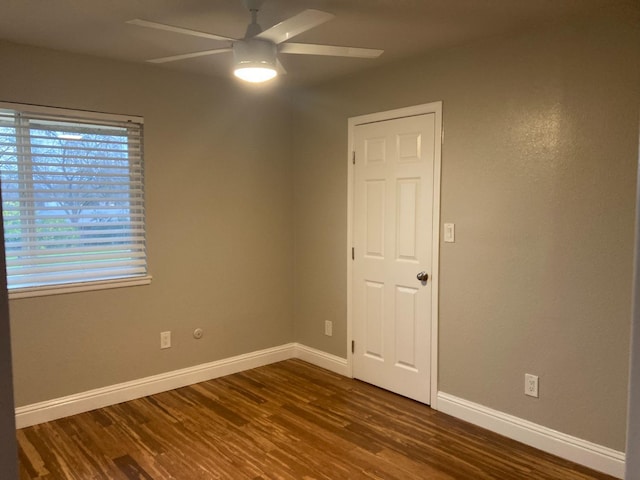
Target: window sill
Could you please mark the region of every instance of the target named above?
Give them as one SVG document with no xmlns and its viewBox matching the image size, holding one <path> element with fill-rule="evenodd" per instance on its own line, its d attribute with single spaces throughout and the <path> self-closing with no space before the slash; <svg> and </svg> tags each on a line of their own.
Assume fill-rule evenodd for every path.
<svg viewBox="0 0 640 480">
<path fill-rule="evenodd" d="M 8 292 L 9 300 L 33 297 L 56 295 L 89 291 L 101 290 L 136 286 L 147 285 L 151 284 L 152 276 L 145 276 L 143 277 L 138 277 L 98 281 L 82 283 L 65 284 L 39 287 L 30 287 L 11 290 Z"/>
</svg>

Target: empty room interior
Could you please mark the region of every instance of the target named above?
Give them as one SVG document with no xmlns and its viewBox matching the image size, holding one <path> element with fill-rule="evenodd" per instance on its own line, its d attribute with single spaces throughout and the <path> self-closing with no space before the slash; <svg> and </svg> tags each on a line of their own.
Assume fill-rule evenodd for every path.
<svg viewBox="0 0 640 480">
<path fill-rule="evenodd" d="M 490 1 L 226 0 L 74 2 L 25 0 L 0 7 L 0 141 L 15 142 L 0 152 L 10 320 L 3 322 L 3 391 L 12 385 L 14 405 L 0 398 L 3 416 L 17 433 L 17 447 L 3 431 L 7 478 L 305 478 L 568 479 L 623 478 L 632 454 L 627 447 L 640 104 L 640 3 L 624 0 Z M 26 121 L 54 130 L 71 118 L 76 122 L 138 122 L 141 234 L 135 274 L 23 285 L 10 276 L 20 255 L 9 253 L 14 233 L 36 231 L 29 215 L 18 227 L 12 213 L 37 212 L 37 200 L 10 202 L 12 162 L 38 157 L 5 122 L 36 135 Z M 235 62 L 256 38 L 277 52 L 276 77 L 263 83 L 248 83 L 232 75 Z M 273 26 L 283 21 L 303 25 L 290 42 Z M 223 51 L 167 61 L 171 57 L 211 49 Z M 78 142 L 76 136 L 58 134 L 51 142 Z M 74 216 L 59 203 L 42 209 Z M 252 16 L 265 32 L 254 36 Z M 9 465 L 17 450 L 19 467 Z M 202 31 L 222 38 L 197 37 Z"/>
</svg>

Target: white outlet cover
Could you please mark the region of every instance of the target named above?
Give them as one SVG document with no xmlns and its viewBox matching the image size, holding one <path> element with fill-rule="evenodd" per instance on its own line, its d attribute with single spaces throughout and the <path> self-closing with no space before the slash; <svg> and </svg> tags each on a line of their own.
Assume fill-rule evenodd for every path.
<svg viewBox="0 0 640 480">
<path fill-rule="evenodd" d="M 325 323 L 325 335 L 328 336 L 332 336 L 332 321 L 326 320 Z"/>
<path fill-rule="evenodd" d="M 537 398 L 539 397 L 539 380 L 538 376 L 530 374 L 525 374 L 525 395 L 531 396 Z"/>
</svg>

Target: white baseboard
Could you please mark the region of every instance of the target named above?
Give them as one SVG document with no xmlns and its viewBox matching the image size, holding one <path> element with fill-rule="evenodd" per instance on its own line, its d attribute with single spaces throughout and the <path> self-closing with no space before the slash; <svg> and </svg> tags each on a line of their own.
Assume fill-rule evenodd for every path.
<svg viewBox="0 0 640 480">
<path fill-rule="evenodd" d="M 208 363 L 83 392 L 16 408 L 16 428 L 22 428 L 77 414 L 182 387 L 281 361 L 293 358 L 298 358 L 325 369 L 348 377 L 347 360 L 298 343 L 291 343 L 280 346 L 236 356 Z"/>
<path fill-rule="evenodd" d="M 22 428 L 104 407 L 205 381 L 296 357 L 296 344 L 292 343 L 195 366 L 101 388 L 16 408 L 16 428 Z"/>
<path fill-rule="evenodd" d="M 438 391 L 438 410 L 442 412 L 453 416 L 533 447 L 604 473 L 620 478 L 624 477 L 625 454 L 621 452 L 586 441 L 484 406 Z"/>
<path fill-rule="evenodd" d="M 344 376 L 349 376 L 347 361 L 345 358 L 339 357 L 310 347 L 300 344 L 295 344 L 295 357 L 322 368 Z"/>
</svg>

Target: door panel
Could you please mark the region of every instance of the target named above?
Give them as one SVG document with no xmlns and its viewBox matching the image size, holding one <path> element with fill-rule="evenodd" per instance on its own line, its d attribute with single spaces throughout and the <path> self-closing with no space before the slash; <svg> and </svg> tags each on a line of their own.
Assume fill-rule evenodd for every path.
<svg viewBox="0 0 640 480">
<path fill-rule="evenodd" d="M 419 290 L 414 288 L 396 287 L 395 330 L 395 343 L 396 365 L 416 370 L 416 328 L 417 324 L 416 311 L 416 301 Z"/>
<path fill-rule="evenodd" d="M 365 355 L 381 360 L 384 358 L 384 325 L 382 313 L 384 309 L 384 284 L 368 281 L 366 281 L 366 288 L 365 336 L 366 341 L 365 348 Z"/>
<path fill-rule="evenodd" d="M 385 207 L 385 185 L 384 181 L 375 180 L 366 182 L 366 251 L 368 256 L 382 258 L 384 257 Z"/>
<path fill-rule="evenodd" d="M 419 179 L 401 179 L 397 181 L 397 198 L 396 202 L 397 208 L 396 236 L 397 242 L 397 260 L 413 261 L 416 262 L 416 225 Z"/>
<path fill-rule="evenodd" d="M 353 333 L 355 344 L 353 359 L 354 377 L 425 403 L 430 401 L 431 282 L 421 282 L 415 277 L 420 271 L 432 272 L 433 198 L 435 139 L 435 112 L 356 126 L 354 130 L 356 161 L 354 172 L 354 224 L 353 237 L 355 252 L 353 267 Z"/>
</svg>

